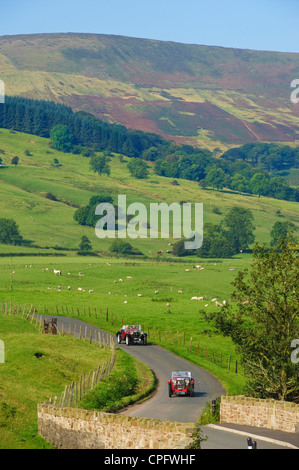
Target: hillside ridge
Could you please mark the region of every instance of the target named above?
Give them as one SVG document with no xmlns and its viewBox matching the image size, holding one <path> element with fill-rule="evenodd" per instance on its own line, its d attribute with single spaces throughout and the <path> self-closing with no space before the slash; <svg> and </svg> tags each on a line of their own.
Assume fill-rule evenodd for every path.
<svg viewBox="0 0 299 470">
<path fill-rule="evenodd" d="M 237 145 L 258 141 L 296 143 L 299 118 L 299 108 L 290 101 L 290 83 L 299 73 L 299 54 L 189 44 L 115 35 L 80 33 L 44 33 L 28 35 L 0 36 L 0 79 L 4 81 L 7 94 L 54 101 L 66 104 L 76 111 L 81 110 L 89 112 L 109 123 L 119 123 L 129 128 L 156 133 L 167 139 L 213 150 L 218 147 L 224 150 Z"/>
</svg>

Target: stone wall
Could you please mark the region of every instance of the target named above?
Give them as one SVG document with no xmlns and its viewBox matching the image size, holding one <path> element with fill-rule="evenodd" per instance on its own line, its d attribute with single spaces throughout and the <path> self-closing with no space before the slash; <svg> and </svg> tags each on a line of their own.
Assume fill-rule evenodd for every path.
<svg viewBox="0 0 299 470">
<path fill-rule="evenodd" d="M 299 405 L 290 402 L 278 401 L 271 399 L 258 399 L 242 396 L 221 396 L 220 417 L 220 423 L 228 423 L 246 425 L 262 427 L 270 429 L 279 430 L 287 432 L 299 432 Z"/>
<path fill-rule="evenodd" d="M 38 405 L 38 433 L 50 443 L 60 449 L 186 449 L 192 441 L 191 435 L 195 428 L 194 423 L 180 423 L 119 415 L 115 414 L 84 410 L 73 408 L 65 408 L 49 404 Z"/>
</svg>

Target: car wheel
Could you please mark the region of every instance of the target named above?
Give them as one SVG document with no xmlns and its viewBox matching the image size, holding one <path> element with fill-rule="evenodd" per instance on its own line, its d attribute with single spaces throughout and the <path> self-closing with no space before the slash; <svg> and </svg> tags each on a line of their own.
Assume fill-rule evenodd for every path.
<svg viewBox="0 0 299 470">
<path fill-rule="evenodd" d="M 130 342 L 129 336 L 127 334 L 126 339 L 126 345 L 129 346 Z"/>
<path fill-rule="evenodd" d="M 117 340 L 118 344 L 121 344 L 121 336 L 119 333 L 117 336 Z"/>
<path fill-rule="evenodd" d="M 172 388 L 170 383 L 168 386 L 168 391 L 169 397 L 172 397 Z"/>
<path fill-rule="evenodd" d="M 147 343 L 147 336 L 144 336 L 143 339 L 143 344 L 146 345 Z"/>
</svg>

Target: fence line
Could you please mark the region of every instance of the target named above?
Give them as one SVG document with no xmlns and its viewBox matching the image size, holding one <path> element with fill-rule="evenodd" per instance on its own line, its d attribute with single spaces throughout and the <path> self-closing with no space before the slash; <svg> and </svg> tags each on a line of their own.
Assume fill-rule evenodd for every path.
<svg viewBox="0 0 299 470">
<path fill-rule="evenodd" d="M 143 331 L 147 331 L 148 337 L 165 344 L 171 344 L 183 347 L 190 353 L 202 358 L 213 363 L 217 366 L 224 368 L 237 374 L 240 372 L 238 361 L 230 355 L 224 357 L 223 351 L 215 351 L 210 349 L 205 345 L 201 345 L 201 340 L 190 337 L 189 342 L 186 337 L 186 332 L 172 331 L 163 330 L 159 329 L 147 327 L 146 329 L 142 325 Z M 94 307 L 92 312 L 91 307 L 83 308 L 83 312 L 79 307 L 57 306 L 45 306 L 26 305 L 22 308 L 20 304 L 17 305 L 10 302 L 1 302 L 1 313 L 9 315 L 19 314 L 21 311 L 23 317 L 25 316 L 32 324 L 35 316 L 39 313 L 54 315 L 60 315 L 58 314 L 67 315 L 70 313 L 75 317 L 89 317 L 94 316 L 94 318 L 105 321 L 118 330 L 120 321 L 121 325 L 131 323 L 126 319 L 122 318 L 119 320 L 117 316 L 110 312 L 108 307 L 105 309 Z M 105 348 L 109 346 L 110 337 L 107 333 L 106 342 L 104 337 L 99 332 L 99 337 L 98 341 L 100 346 Z M 79 337 L 87 339 L 87 326 L 83 333 L 80 325 Z M 63 329 L 57 334 L 68 334 Z M 36 320 L 34 325 L 38 326 Z M 90 335 L 89 341 L 92 340 Z"/>
</svg>

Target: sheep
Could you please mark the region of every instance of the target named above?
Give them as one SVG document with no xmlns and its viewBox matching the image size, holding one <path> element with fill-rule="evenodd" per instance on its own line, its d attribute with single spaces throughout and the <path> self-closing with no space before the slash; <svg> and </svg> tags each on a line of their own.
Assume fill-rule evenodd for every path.
<svg viewBox="0 0 299 470">
<path fill-rule="evenodd" d="M 191 300 L 197 300 L 197 297 L 192 297 Z"/>
<path fill-rule="evenodd" d="M 127 276 L 127 279 L 132 279 L 132 276 Z"/>
<path fill-rule="evenodd" d="M 203 300 L 204 298 L 202 295 L 201 297 L 197 297 L 197 300 Z"/>
<path fill-rule="evenodd" d="M 119 279 L 119 282 L 123 282 L 123 279 Z"/>
<path fill-rule="evenodd" d="M 209 304 L 205 304 L 205 307 L 208 307 Z"/>
<path fill-rule="evenodd" d="M 138 297 L 142 297 L 142 294 L 137 294 Z"/>
<path fill-rule="evenodd" d="M 216 302 L 217 300 L 217 298 L 215 298 L 211 299 L 212 302 Z"/>
<path fill-rule="evenodd" d="M 82 292 L 84 290 L 80 287 L 78 287 L 78 291 Z"/>
<path fill-rule="evenodd" d="M 68 286 L 68 290 L 71 290 L 71 286 Z"/>
<path fill-rule="evenodd" d="M 61 276 L 61 271 L 60 270 L 56 270 L 53 268 L 52 270 L 55 276 L 57 275 Z"/>
<path fill-rule="evenodd" d="M 94 291 L 95 290 L 91 289 L 90 288 L 89 293 L 93 293 Z"/>
<path fill-rule="evenodd" d="M 222 304 L 217 301 L 215 303 L 216 306 L 221 306 L 222 308 L 223 304 Z"/>
<path fill-rule="evenodd" d="M 170 303 L 167 303 L 166 306 L 169 307 L 171 306 Z"/>
<path fill-rule="evenodd" d="M 191 270 L 189 269 L 185 269 L 185 272 L 189 272 Z"/>
<path fill-rule="evenodd" d="M 159 291 L 157 290 L 153 293 L 157 294 Z"/>
<path fill-rule="evenodd" d="M 183 293 L 183 291 L 182 290 L 178 290 L 178 293 Z"/>
<path fill-rule="evenodd" d="M 200 269 L 201 266 L 199 265 L 194 265 L 193 268 L 198 269 Z"/>
<path fill-rule="evenodd" d="M 126 301 L 125 299 L 124 304 L 127 304 L 127 300 Z"/>
</svg>

